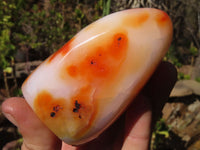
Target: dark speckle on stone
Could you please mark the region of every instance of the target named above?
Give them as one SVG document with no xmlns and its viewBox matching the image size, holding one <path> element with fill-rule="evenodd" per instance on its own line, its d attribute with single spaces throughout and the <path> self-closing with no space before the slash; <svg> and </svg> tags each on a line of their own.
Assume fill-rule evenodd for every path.
<svg viewBox="0 0 200 150">
<path fill-rule="evenodd" d="M 56 113 L 55 112 L 51 112 L 50 115 L 51 117 L 55 117 Z"/>
</svg>

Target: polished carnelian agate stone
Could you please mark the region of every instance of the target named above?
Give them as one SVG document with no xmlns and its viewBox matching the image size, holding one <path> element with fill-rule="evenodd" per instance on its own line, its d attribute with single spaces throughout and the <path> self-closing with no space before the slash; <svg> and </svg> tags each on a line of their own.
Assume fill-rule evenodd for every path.
<svg viewBox="0 0 200 150">
<path fill-rule="evenodd" d="M 119 12 L 109 15 L 95 22 L 83 29 L 61 48 L 47 59 L 27 78 L 22 87 L 23 95 L 31 107 L 44 124 L 62 140 L 69 144 L 76 145 L 82 144 L 95 138 L 114 122 L 119 115 L 123 112 L 138 93 L 151 76 L 169 48 L 172 38 L 172 24 L 168 15 L 164 12 L 160 10 L 147 8 L 141 9 L 132 9 Z"/>
</svg>

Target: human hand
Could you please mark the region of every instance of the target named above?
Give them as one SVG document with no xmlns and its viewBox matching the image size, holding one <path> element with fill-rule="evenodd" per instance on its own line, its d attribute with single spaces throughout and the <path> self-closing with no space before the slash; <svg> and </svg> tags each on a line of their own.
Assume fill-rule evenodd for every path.
<svg viewBox="0 0 200 150">
<path fill-rule="evenodd" d="M 147 84 L 120 118 L 110 127 L 105 131 L 96 139 L 90 142 L 80 146 L 73 146 L 66 144 L 60 140 L 40 121 L 26 102 L 23 98 L 17 98 L 15 97 L 7 99 L 2 105 L 2 110 L 5 115 L 11 122 L 17 126 L 24 139 L 22 147 L 22 150 L 84 150 L 82 149 L 91 150 L 111 150 L 109 149 L 118 150 L 120 149 L 125 150 L 147 150 L 149 147 L 149 142 L 151 135 L 152 128 L 156 120 L 161 114 L 162 109 L 176 81 L 176 76 L 177 76 L 175 68 L 170 64 L 166 62 L 162 62 Z"/>
</svg>

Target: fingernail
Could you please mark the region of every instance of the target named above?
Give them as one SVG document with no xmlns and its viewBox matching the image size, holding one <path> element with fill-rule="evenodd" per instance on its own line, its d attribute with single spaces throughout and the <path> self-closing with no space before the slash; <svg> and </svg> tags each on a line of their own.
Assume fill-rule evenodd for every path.
<svg viewBox="0 0 200 150">
<path fill-rule="evenodd" d="M 16 126 L 17 126 L 17 122 L 16 121 L 13 117 L 13 116 L 7 113 L 3 113 L 6 118 L 12 123 Z"/>
</svg>

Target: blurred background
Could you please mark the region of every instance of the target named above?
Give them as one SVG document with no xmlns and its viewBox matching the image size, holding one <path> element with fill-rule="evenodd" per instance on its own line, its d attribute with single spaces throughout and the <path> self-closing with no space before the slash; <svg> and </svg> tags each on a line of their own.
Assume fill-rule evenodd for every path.
<svg viewBox="0 0 200 150">
<path fill-rule="evenodd" d="M 178 80 L 163 110 L 163 115 L 157 123 L 152 136 L 151 145 L 151 150 L 200 150 L 200 1 L 198 0 L 143 0 L 27 0 L 0 0 L 0 104 L 7 98 L 13 96 L 22 96 L 21 85 L 26 77 L 46 58 L 58 49 L 84 27 L 96 20 L 113 12 L 131 8 L 135 8 L 150 7 L 162 9 L 170 15 L 174 26 L 174 32 L 173 41 L 169 50 L 163 61 L 168 61 L 175 65 L 178 71 Z M 22 142 L 21 135 L 17 130 L 3 115 L 0 109 L 0 149 L 9 150 L 15 150 L 19 149 Z"/>
</svg>

